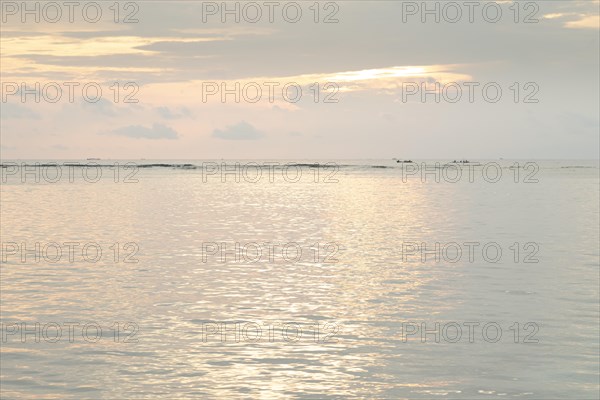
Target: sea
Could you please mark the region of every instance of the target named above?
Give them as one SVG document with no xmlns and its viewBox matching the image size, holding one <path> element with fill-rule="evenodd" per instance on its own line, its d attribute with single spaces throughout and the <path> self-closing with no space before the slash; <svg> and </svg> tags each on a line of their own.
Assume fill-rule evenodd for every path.
<svg viewBox="0 0 600 400">
<path fill-rule="evenodd" d="M 0 378 L 2 399 L 189 399 L 193 398 L 304 399 L 597 399 L 600 391 L 600 347 L 599 160 L 121 160 L 89 159 L 85 160 L 2 160 L 0 194 L 0 299 L 1 347 Z"/>
</svg>

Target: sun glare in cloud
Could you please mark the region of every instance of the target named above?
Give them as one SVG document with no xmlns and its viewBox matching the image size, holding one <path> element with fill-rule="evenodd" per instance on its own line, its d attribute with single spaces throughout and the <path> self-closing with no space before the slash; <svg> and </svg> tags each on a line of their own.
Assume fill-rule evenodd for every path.
<svg viewBox="0 0 600 400">
<path fill-rule="evenodd" d="M 373 69 L 340 73 L 331 77 L 337 81 L 343 81 L 347 82 L 356 81 L 364 81 L 384 78 L 385 79 L 390 78 L 412 76 L 425 74 L 427 71 L 427 67 L 391 67 L 393 68 L 381 69 Z"/>
<path fill-rule="evenodd" d="M 292 76 L 270 77 L 257 77 L 249 78 L 239 82 L 254 82 L 263 81 L 286 82 L 294 82 L 300 85 L 309 85 L 316 82 L 320 83 L 335 82 L 350 87 L 357 87 L 386 88 L 388 83 L 399 82 L 408 78 L 420 78 L 425 79 L 430 78 L 440 82 L 447 82 L 468 79 L 469 75 L 453 72 L 451 71 L 460 67 L 456 65 L 430 65 L 428 66 L 395 66 L 377 69 L 372 69 L 326 73 L 305 74 Z"/>
<path fill-rule="evenodd" d="M 572 21 L 565 22 L 565 27 L 575 29 L 600 29 L 600 15 L 590 15 L 586 16 L 582 16 L 579 20 Z"/>
<path fill-rule="evenodd" d="M 339 92 L 357 92 L 386 93 L 393 94 L 400 90 L 403 83 L 430 83 L 437 82 L 443 85 L 454 82 L 464 82 L 474 79 L 471 75 L 459 71 L 467 68 L 463 65 L 426 65 L 424 66 L 394 66 L 384 68 L 309 74 L 285 76 L 265 76 L 231 80 L 210 79 L 209 81 L 197 80 L 187 82 L 147 84 L 143 89 L 148 102 L 179 102 L 200 103 L 205 85 L 210 84 L 214 87 L 225 88 L 231 90 L 237 87 L 243 91 L 246 85 L 260 86 L 264 94 L 258 103 L 269 108 L 275 106 L 286 109 L 297 109 L 296 105 L 284 101 L 281 95 L 284 86 L 288 84 L 298 85 L 310 91 L 317 83 L 322 90 L 327 83 L 334 84 Z M 274 102 L 269 99 L 269 94 L 268 84 L 276 84 Z M 219 103 L 221 99 L 220 95 L 206 97 L 209 102 Z M 256 103 L 251 107 L 257 107 Z"/>
<path fill-rule="evenodd" d="M 428 65 L 426 66 L 395 66 L 383 68 L 327 73 L 308 74 L 283 77 L 258 77 L 246 79 L 238 82 L 245 83 L 266 81 L 281 82 L 293 82 L 303 86 L 310 85 L 316 83 L 325 84 L 331 82 L 338 84 L 341 91 L 353 91 L 373 89 L 395 89 L 404 82 L 431 81 L 446 83 L 464 81 L 471 79 L 470 75 L 464 73 L 456 72 L 461 66 L 457 65 Z"/>
<path fill-rule="evenodd" d="M 560 18 L 565 16 L 565 14 L 561 13 L 551 13 L 543 16 L 544 19 L 555 19 Z"/>
<path fill-rule="evenodd" d="M 600 14 L 584 14 L 576 13 L 570 12 L 572 13 L 551 13 L 543 15 L 542 19 L 551 20 L 564 20 L 563 26 L 566 28 L 575 29 L 600 29 Z"/>
</svg>

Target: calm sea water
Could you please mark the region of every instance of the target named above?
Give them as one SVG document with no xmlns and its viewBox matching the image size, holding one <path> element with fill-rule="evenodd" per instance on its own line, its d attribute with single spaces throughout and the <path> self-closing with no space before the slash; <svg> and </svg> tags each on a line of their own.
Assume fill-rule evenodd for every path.
<svg viewBox="0 0 600 400">
<path fill-rule="evenodd" d="M 435 167 L 435 161 L 408 165 L 389 160 L 338 161 L 317 167 L 307 160 L 285 169 L 261 167 L 262 177 L 251 164 L 236 171 L 235 161 L 226 161 L 228 174 L 222 175 L 221 162 L 131 160 L 140 168 L 107 167 L 117 161 L 78 161 L 101 164 L 102 177 L 94 183 L 96 168 L 70 167 L 63 166 L 60 177 L 52 167 L 32 169 L 22 180 L 20 160 L 4 161 L 1 195 L 1 313 L 2 331 L 1 384 L 3 399 L 40 398 L 50 399 L 225 398 L 324 398 L 597 399 L 599 391 L 599 161 L 480 161 L 484 166 L 462 166 L 459 180 L 453 167 Z"/>
</svg>

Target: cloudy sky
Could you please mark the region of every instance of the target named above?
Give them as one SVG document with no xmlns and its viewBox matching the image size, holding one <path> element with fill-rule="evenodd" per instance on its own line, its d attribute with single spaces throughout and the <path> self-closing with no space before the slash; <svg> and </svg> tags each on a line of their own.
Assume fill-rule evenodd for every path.
<svg viewBox="0 0 600 400">
<path fill-rule="evenodd" d="M 457 7 L 447 7 L 444 3 L 428 2 L 429 8 L 440 7 L 440 20 L 422 10 L 422 2 L 378 1 L 321 2 L 316 8 L 311 2 L 276 2 L 272 9 L 261 1 L 249 6 L 239 2 L 239 21 L 221 9 L 221 2 L 175 1 L 120 2 L 118 17 L 111 2 L 100 2 L 99 18 L 94 7 L 72 9 L 72 23 L 64 6 L 59 21 L 55 8 L 40 9 L 40 21 L 22 11 L 20 2 L 2 2 L 1 49 L 1 154 L 3 158 L 149 158 L 184 159 L 247 158 L 541 158 L 599 158 L 599 1 L 558 1 L 477 3 L 470 9 L 460 0 Z M 57 88 L 61 88 L 62 98 L 53 103 Z M 99 86 L 103 92 L 99 98 L 94 91 Z M 41 92 L 36 103 L 36 82 Z M 223 99 L 223 87 L 231 91 Z M 86 84 L 88 99 L 81 92 Z"/>
</svg>

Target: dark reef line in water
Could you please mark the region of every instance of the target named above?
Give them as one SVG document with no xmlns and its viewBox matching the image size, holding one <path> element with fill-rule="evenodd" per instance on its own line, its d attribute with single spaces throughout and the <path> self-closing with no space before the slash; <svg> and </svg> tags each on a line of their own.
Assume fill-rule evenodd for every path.
<svg viewBox="0 0 600 400">
<path fill-rule="evenodd" d="M 115 166 L 135 168 L 164 168 L 193 170 L 205 168 L 207 165 L 198 165 L 187 163 L 182 164 L 164 163 L 160 163 L 138 164 L 132 161 L 122 163 L 116 162 L 113 164 L 100 164 L 95 162 L 83 163 L 74 162 L 56 163 L 0 163 L 0 168 L 11 168 L 16 166 L 23 167 L 39 167 L 50 168 L 58 166 L 73 167 L 81 168 L 88 167 L 114 168 Z M 251 163 L 238 163 L 248 168 L 257 167 L 263 167 L 279 169 L 283 167 L 331 168 L 345 168 L 398 169 L 404 168 L 403 164 L 387 166 L 383 165 L 365 165 L 337 164 L 335 162 L 321 163 L 283 163 L 275 166 L 267 164 Z M 464 164 L 447 163 L 430 163 L 424 162 L 428 167 L 437 168 L 446 168 L 450 166 L 460 166 Z M 570 166 L 557 166 L 553 168 L 568 169 L 572 169 L 576 168 L 583 169 L 599 169 L 595 166 L 583 165 L 574 165 Z M 471 163 L 464 166 L 484 167 L 486 164 Z M 515 165 L 507 165 L 500 167 L 503 169 L 514 169 Z M 423 163 L 412 162 L 417 168 Z M 515 168 L 525 168 L 522 164 Z M 221 163 L 215 163 L 211 165 L 220 165 Z M 230 162 L 225 164 L 232 165 Z"/>
</svg>

